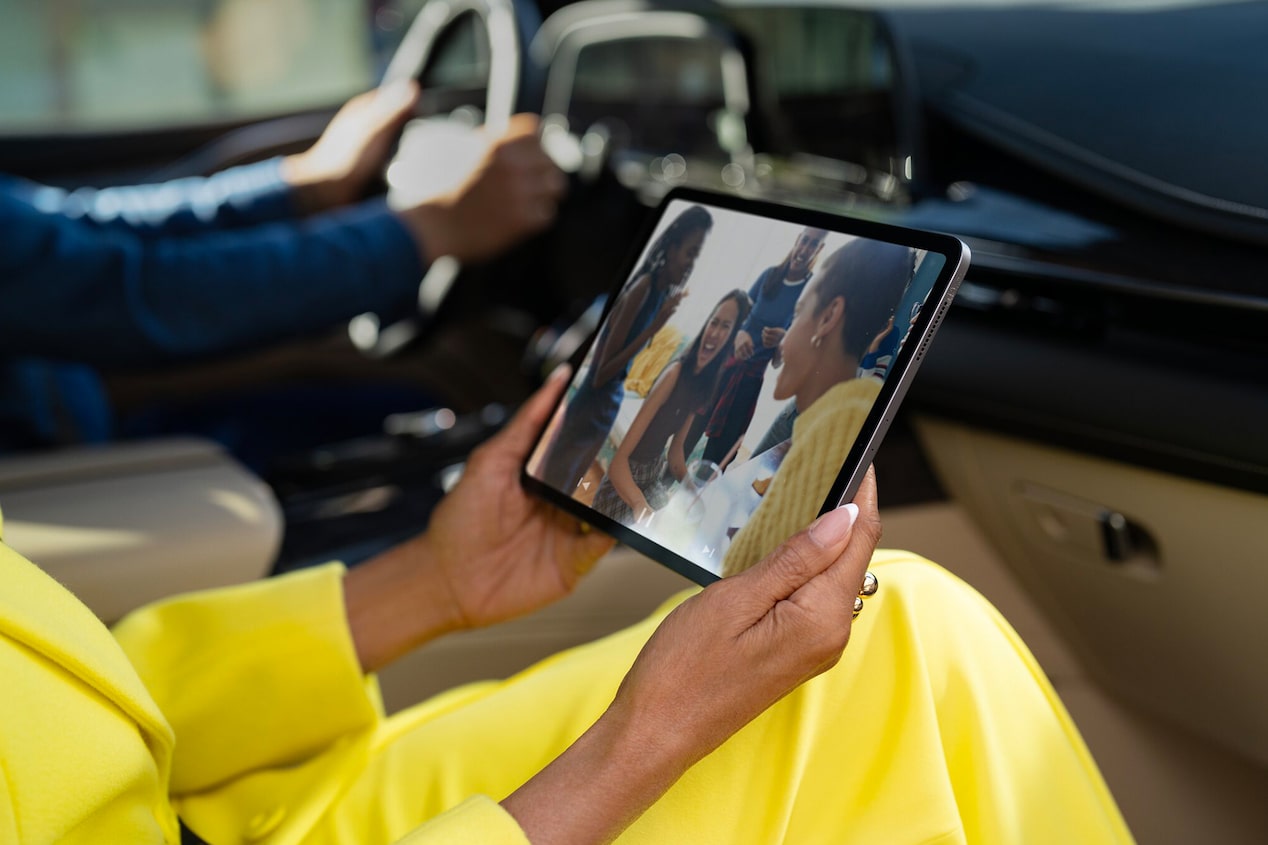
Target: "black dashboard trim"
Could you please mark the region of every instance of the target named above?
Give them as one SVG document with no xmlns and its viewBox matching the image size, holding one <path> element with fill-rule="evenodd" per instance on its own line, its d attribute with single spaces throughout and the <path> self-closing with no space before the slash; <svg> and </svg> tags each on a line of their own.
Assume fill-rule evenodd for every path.
<svg viewBox="0 0 1268 845">
<path fill-rule="evenodd" d="M 1205 482 L 1268 495 L 1268 419 L 1268 389 L 1232 375 L 1221 377 L 1199 367 L 1190 370 L 1113 353 L 1095 344 L 1077 345 L 1071 341 L 987 325 L 954 312 L 944 324 L 911 391 L 909 410 L 965 423 L 1057 447 L 1061 447 Z"/>
</svg>

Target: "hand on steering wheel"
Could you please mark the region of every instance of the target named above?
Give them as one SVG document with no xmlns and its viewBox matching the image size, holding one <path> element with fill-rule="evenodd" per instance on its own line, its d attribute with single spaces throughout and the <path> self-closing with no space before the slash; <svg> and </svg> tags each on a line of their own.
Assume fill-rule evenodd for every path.
<svg viewBox="0 0 1268 845">
<path fill-rule="evenodd" d="M 566 179 L 542 149 L 538 135 L 539 121 L 535 115 L 523 114 L 512 117 L 506 133 L 492 140 L 473 171 L 453 193 L 403 210 L 402 215 L 430 260 L 448 255 L 462 262 L 476 262 L 492 257 L 521 240 L 546 228 L 554 219 L 558 204 L 566 189 Z"/>
<path fill-rule="evenodd" d="M 412 79 L 384 85 L 354 97 L 341 108 L 312 147 L 303 153 L 289 156 L 282 161 L 282 176 L 294 191 L 295 201 L 306 214 L 338 207 L 359 199 L 373 179 L 380 173 L 402 128 L 418 101 L 419 87 Z"/>
<path fill-rule="evenodd" d="M 541 70 L 527 57 L 526 46 L 541 23 L 536 6 L 528 0 L 454 0 L 423 5 L 384 74 L 384 85 L 400 80 L 426 80 L 440 45 L 454 26 L 480 26 L 491 49 L 482 100 L 483 129 L 471 127 L 468 106 L 459 120 L 436 114 L 409 122 L 400 134 L 398 146 L 385 172 L 389 204 L 398 209 L 419 242 L 429 268 L 419 287 L 417 315 L 383 327 L 375 314 L 355 318 L 348 328 L 355 344 L 367 355 L 386 358 L 422 341 L 433 327 L 443 306 L 474 302 L 477 309 L 497 300 L 497 293 L 514 276 L 489 267 L 471 269 L 463 264 L 486 260 L 553 223 L 564 185 L 563 176 L 542 154 L 536 117 L 513 114 L 540 106 Z"/>
</svg>

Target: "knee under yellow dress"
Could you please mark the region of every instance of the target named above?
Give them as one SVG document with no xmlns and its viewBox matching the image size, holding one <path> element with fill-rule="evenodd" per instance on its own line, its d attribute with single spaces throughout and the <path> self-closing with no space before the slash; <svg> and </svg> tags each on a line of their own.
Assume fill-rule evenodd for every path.
<svg viewBox="0 0 1268 845">
<path fill-rule="evenodd" d="M 111 633 L 57 583 L 0 543 L 0 843 L 177 843 L 179 816 L 211 843 L 523 843 L 523 834 L 497 802 L 562 750 L 602 712 L 629 664 L 670 604 L 636 627 L 554 657 L 508 680 L 460 687 L 403 713 L 384 719 L 373 680 L 361 677 L 343 617 L 340 567 L 335 565 L 245 586 L 177 598 L 137 611 Z M 878 553 L 874 568 L 884 585 L 857 624 L 849 650 L 836 668 L 790 695 L 694 768 L 620 838 L 623 843 L 1126 843 L 1131 838 L 1073 726 L 1029 653 L 998 614 L 971 589 L 930 563 L 903 553 Z"/>
</svg>

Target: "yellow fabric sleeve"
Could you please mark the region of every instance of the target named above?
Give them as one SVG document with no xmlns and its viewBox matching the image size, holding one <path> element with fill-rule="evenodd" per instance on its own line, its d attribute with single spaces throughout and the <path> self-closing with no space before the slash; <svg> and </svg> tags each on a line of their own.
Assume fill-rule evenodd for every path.
<svg viewBox="0 0 1268 845">
<path fill-rule="evenodd" d="M 94 845 L 105 842 L 147 843 L 176 842 L 179 837 L 177 818 L 167 803 L 165 789 L 172 735 L 164 720 L 107 631 L 90 611 L 54 580 L 0 542 L 0 682 L 0 843 L 59 843 L 63 845 Z"/>
<path fill-rule="evenodd" d="M 202 790 L 252 770 L 300 761 L 322 750 L 342 736 L 374 725 L 379 717 L 376 688 L 362 675 L 346 620 L 342 591 L 343 565 L 335 564 L 226 589 L 186 595 L 145 607 L 119 622 L 113 633 L 174 730 L 176 740 L 170 787 L 174 795 Z"/>
<path fill-rule="evenodd" d="M 398 845 L 455 845 L 459 843 L 480 843 L 484 845 L 532 845 L 513 818 L 496 802 L 486 796 L 475 796 L 433 819 L 400 840 Z"/>
</svg>

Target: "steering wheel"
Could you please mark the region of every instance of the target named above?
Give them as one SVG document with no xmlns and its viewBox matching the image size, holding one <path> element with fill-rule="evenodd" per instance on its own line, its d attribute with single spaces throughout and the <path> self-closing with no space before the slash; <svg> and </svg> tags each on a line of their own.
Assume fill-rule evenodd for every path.
<svg viewBox="0 0 1268 845">
<path fill-rule="evenodd" d="M 542 21 L 532 0 L 430 0 L 419 11 L 384 73 L 383 85 L 413 78 L 421 83 L 449 37 L 464 19 L 473 18 L 482 32 L 487 50 L 488 74 L 484 84 L 484 112 L 474 118 L 472 109 L 457 110 L 453 115 L 420 117 L 410 121 L 403 129 L 395 151 L 384 172 L 389 203 L 402 205 L 458 187 L 453 180 L 470 169 L 482 145 L 473 138 L 479 123 L 495 133 L 503 131 L 515 112 L 538 109 L 543 85 L 541 71 L 529 59 L 526 48 Z M 354 344 L 370 357 L 387 357 L 419 340 L 457 284 L 464 269 L 451 257 L 433 261 L 419 286 L 418 314 L 389 325 L 381 325 L 377 315 L 367 314 L 352 319 L 348 332 Z"/>
<path fill-rule="evenodd" d="M 548 120 L 542 130 L 542 146 L 571 178 L 571 186 L 552 228 L 490 262 L 464 267 L 448 257 L 433 262 L 419 286 L 416 314 L 385 326 L 375 314 L 360 315 L 348 325 L 353 344 L 369 357 L 386 358 L 423 343 L 433 335 L 474 316 L 500 334 L 500 347 L 509 339 L 531 347 L 522 360 L 511 363 L 527 373 L 539 369 L 543 338 L 579 317 L 586 320 L 586 306 L 609 287 L 628 248 L 628 238 L 643 227 L 647 209 L 606 165 L 606 150 L 586 150 L 566 127 Z M 512 113 L 542 111 L 552 52 L 538 35 L 541 22 L 532 0 L 429 0 L 415 19 L 386 71 L 384 83 L 413 78 L 423 82 L 452 43 L 447 41 L 469 17 L 477 23 L 488 47 L 482 124 L 495 131 L 505 126 Z M 447 192 L 458 185 L 452 180 L 468 172 L 483 144 L 470 137 L 477 130 L 468 108 L 443 117 L 425 116 L 407 124 L 385 176 L 391 201 L 406 203 Z"/>
<path fill-rule="evenodd" d="M 472 15 L 481 25 L 489 51 L 489 70 L 486 88 L 485 123 L 499 131 L 514 112 L 534 104 L 525 101 L 525 96 L 539 94 L 540 74 L 527 61 L 526 46 L 540 27 L 541 19 L 533 3 L 526 0 L 430 0 L 419 12 L 390 62 L 382 80 L 384 84 L 411 79 L 421 80 L 445 34 L 464 16 Z"/>
</svg>

